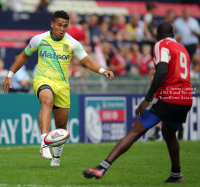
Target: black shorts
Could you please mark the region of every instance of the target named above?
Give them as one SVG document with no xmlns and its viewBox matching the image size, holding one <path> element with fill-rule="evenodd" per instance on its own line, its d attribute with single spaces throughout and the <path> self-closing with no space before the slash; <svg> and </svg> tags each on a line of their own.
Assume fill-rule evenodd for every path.
<svg viewBox="0 0 200 187">
<path fill-rule="evenodd" d="M 176 122 L 184 123 L 185 122 L 187 117 L 187 113 L 190 111 L 191 107 L 192 106 L 185 105 L 181 105 L 169 103 L 162 101 L 161 101 L 157 99 L 155 97 L 146 109 L 147 110 L 156 116 L 160 118 L 163 122 L 169 122 L 167 121 Z"/>
</svg>

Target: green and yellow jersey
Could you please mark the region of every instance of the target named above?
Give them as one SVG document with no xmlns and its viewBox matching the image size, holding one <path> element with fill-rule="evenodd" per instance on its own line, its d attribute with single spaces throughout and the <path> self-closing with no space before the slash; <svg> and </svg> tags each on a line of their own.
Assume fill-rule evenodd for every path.
<svg viewBox="0 0 200 187">
<path fill-rule="evenodd" d="M 62 39 L 57 39 L 53 38 L 51 34 L 51 29 L 50 31 L 34 36 L 30 41 L 28 45 L 25 49 L 25 53 L 29 56 L 33 55 L 34 51 L 38 51 L 38 66 L 36 72 L 35 78 L 33 79 L 38 79 L 42 77 L 47 78 L 54 81 L 61 81 L 64 83 L 68 84 L 68 74 L 69 70 L 70 60 L 74 52 L 75 54 L 79 60 L 83 59 L 87 54 L 84 50 L 81 44 L 76 40 L 66 33 Z"/>
</svg>

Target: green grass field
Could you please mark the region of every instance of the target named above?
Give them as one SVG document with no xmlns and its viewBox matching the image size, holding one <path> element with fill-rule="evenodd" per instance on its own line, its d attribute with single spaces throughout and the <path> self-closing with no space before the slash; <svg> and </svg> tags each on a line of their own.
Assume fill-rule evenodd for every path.
<svg viewBox="0 0 200 187">
<path fill-rule="evenodd" d="M 198 177 L 200 173 L 200 141 L 191 142 L 180 141 L 181 151 L 181 163 L 183 176 L 186 182 L 185 184 L 165 184 L 162 182 L 170 176 L 170 162 L 165 142 L 138 142 L 126 153 L 113 163 L 112 167 L 107 172 L 104 178 L 99 180 L 94 179 L 85 179 L 82 174 L 82 170 L 98 165 L 102 160 L 106 158 L 109 153 L 116 143 L 84 144 L 66 144 L 62 154 L 60 167 L 50 167 L 50 161 L 43 159 L 39 154 L 39 145 L 19 146 L 0 146 L 0 186 L 37 187 L 84 187 L 89 187 L 93 186 L 104 187 L 112 186 L 125 187 L 131 186 L 140 187 L 151 187 L 174 186 L 195 187 L 200 186 Z"/>
</svg>

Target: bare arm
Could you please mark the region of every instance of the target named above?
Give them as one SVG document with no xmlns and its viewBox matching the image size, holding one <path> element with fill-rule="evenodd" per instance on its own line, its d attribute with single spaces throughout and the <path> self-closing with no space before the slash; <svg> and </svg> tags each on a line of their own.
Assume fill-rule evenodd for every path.
<svg viewBox="0 0 200 187">
<path fill-rule="evenodd" d="M 15 73 L 25 64 L 29 57 L 25 52 L 24 49 L 19 55 L 12 66 L 10 70 L 11 72 Z M 9 87 L 12 88 L 12 78 L 9 77 L 8 76 L 4 82 L 4 87 L 3 85 L 4 93 L 6 93 L 7 92 Z"/>
<path fill-rule="evenodd" d="M 102 67 L 93 60 L 87 55 L 88 56 L 86 56 L 81 60 L 79 61 L 83 64 L 89 69 L 94 72 L 99 73 L 99 69 L 102 68 Z M 112 71 L 105 71 L 104 70 L 103 75 L 107 77 L 110 76 L 110 77 L 111 82 L 114 78 L 114 75 Z"/>
<path fill-rule="evenodd" d="M 15 73 L 25 64 L 29 57 L 25 52 L 24 49 L 19 55 L 16 60 L 15 60 L 13 65 L 12 66 L 10 70 L 11 71 L 14 73 Z"/>
<path fill-rule="evenodd" d="M 200 33 L 196 32 L 195 30 L 191 30 L 192 34 L 193 34 L 199 38 L 200 40 Z"/>
<path fill-rule="evenodd" d="M 144 32 L 146 36 L 147 40 L 150 40 L 148 41 L 152 40 L 152 37 L 150 32 L 148 28 L 148 23 L 146 22 L 144 22 Z"/>
<path fill-rule="evenodd" d="M 88 54 L 87 56 L 86 56 L 81 60 L 79 61 L 83 64 L 89 69 L 94 72 L 99 73 L 99 69 L 102 67 L 94 61 Z"/>
</svg>

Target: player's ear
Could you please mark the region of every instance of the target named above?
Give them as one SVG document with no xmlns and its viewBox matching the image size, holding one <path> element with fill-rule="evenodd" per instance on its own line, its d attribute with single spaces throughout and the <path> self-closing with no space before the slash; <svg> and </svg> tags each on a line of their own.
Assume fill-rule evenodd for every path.
<svg viewBox="0 0 200 187">
<path fill-rule="evenodd" d="M 51 28 L 53 28 L 53 26 L 54 22 L 52 20 L 50 24 Z"/>
</svg>

